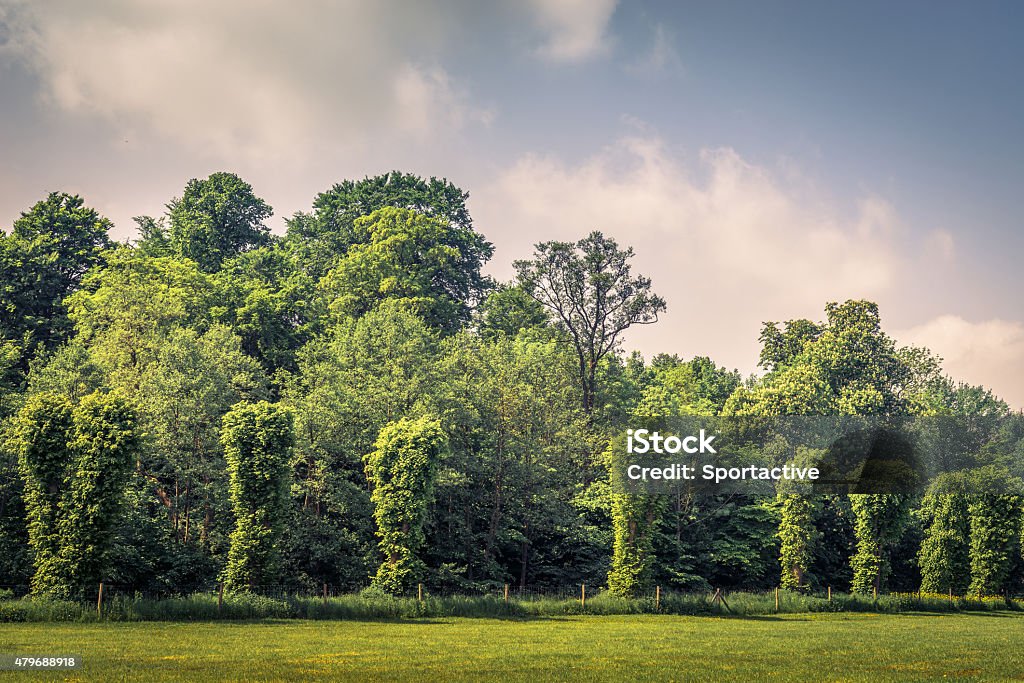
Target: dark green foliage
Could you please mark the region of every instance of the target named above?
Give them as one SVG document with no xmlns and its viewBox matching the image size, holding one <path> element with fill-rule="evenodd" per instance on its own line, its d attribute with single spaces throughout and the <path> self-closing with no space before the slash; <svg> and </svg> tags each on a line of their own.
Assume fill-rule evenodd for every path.
<svg viewBox="0 0 1024 683">
<path fill-rule="evenodd" d="M 289 409 L 264 401 L 252 404 L 240 404 L 224 415 L 221 439 L 230 478 L 229 493 L 236 522 L 224 575 L 225 589 L 235 591 L 251 590 L 256 587 L 277 582 L 281 568 L 281 538 L 287 519 L 290 479 L 289 465 L 294 441 L 293 414 Z"/>
<path fill-rule="evenodd" d="M 426 512 L 432 496 L 440 457 L 446 445 L 446 437 L 438 421 L 427 416 L 414 420 L 403 418 L 382 429 L 372 452 L 366 456 L 366 473 L 373 490 L 371 495 L 380 549 L 384 557 L 373 581 L 374 586 L 390 593 L 401 593 L 410 589 L 423 577 L 423 564 L 419 554 L 425 541 L 424 528 Z"/>
<path fill-rule="evenodd" d="M 22 349 L 21 370 L 27 370 L 28 361 L 37 348 L 53 348 L 69 336 L 71 328 L 63 300 L 76 289 L 85 273 L 99 261 L 101 251 L 111 244 L 107 234 L 112 224 L 86 205 L 80 196 L 61 193 L 51 193 L 15 220 L 10 236 L 0 234 L 0 339 L 17 340 Z"/>
<path fill-rule="evenodd" d="M 353 245 L 364 243 L 366 236 L 356 229 L 356 220 L 388 207 L 411 210 L 433 219 L 446 226 L 445 244 L 459 252 L 458 260 L 465 264 L 467 300 L 479 301 L 489 284 L 480 270 L 493 253 L 493 246 L 474 230 L 466 205 L 468 194 L 445 179 L 431 178 L 427 181 L 415 175 L 393 172 L 357 181 L 347 180 L 316 196 L 312 214 L 298 214 L 289 221 L 287 240 L 301 255 L 303 266 L 315 279 L 324 276 Z"/>
<path fill-rule="evenodd" d="M 193 179 L 188 182 L 181 198 L 174 199 L 167 205 L 170 222 L 170 246 L 176 255 L 194 260 L 204 272 L 213 272 L 219 269 L 223 261 L 270 242 L 269 229 L 263 222 L 272 215 L 272 208 L 254 194 L 251 186 L 233 173 L 217 172 L 202 180 Z M 144 246 L 158 246 L 161 238 L 154 229 L 144 236 Z"/>
</svg>

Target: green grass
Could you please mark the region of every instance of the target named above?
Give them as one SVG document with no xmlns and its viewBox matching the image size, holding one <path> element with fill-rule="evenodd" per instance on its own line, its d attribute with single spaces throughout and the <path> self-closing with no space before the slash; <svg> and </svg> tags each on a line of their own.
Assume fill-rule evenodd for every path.
<svg viewBox="0 0 1024 683">
<path fill-rule="evenodd" d="M 421 600 L 368 591 L 358 594 L 341 595 L 327 599 L 307 596 L 269 597 L 245 594 L 225 595 L 221 606 L 215 595 L 203 594 L 157 599 L 120 595 L 106 598 L 101 616 L 97 614 L 95 602 L 54 600 L 41 598 L 0 599 L 0 622 L 178 621 L 247 620 L 263 619 L 360 620 L 410 618 L 474 617 L 479 618 L 550 617 L 586 614 L 593 615 L 664 614 L 708 616 L 727 614 L 742 616 L 828 612 L 863 612 L 882 613 L 1022 610 L 1022 603 L 997 597 L 973 598 L 910 594 L 872 596 L 833 594 L 831 601 L 822 595 L 812 596 L 782 590 L 777 611 L 774 592 L 739 592 L 726 594 L 727 606 L 712 604 L 708 594 L 663 593 L 658 604 L 652 596 L 628 599 L 602 591 L 589 595 L 584 606 L 577 597 L 512 596 L 507 603 L 498 595 L 426 596 Z"/>
<path fill-rule="evenodd" d="M 467 680 L 531 681 L 550 680 L 871 680 L 932 680 L 946 676 L 966 680 L 1001 680 L 1024 677 L 1024 651 L 1020 647 L 1024 615 L 1006 612 L 941 615 L 817 614 L 732 618 L 655 615 L 588 616 L 536 619 L 424 619 L 381 621 L 286 621 L 183 623 L 33 623 L 0 625 L 0 653 L 82 655 L 85 666 L 76 672 L 0 673 L 0 680 L 422 680 L 434 681 Z"/>
</svg>

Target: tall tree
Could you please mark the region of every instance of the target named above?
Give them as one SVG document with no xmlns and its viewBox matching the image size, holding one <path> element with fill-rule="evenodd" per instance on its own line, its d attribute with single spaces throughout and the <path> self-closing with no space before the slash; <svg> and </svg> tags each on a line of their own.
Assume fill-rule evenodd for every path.
<svg viewBox="0 0 1024 683">
<path fill-rule="evenodd" d="M 666 307 L 665 300 L 651 292 L 651 280 L 643 276 L 632 276 L 629 261 L 633 255 L 632 247 L 622 251 L 614 240 L 596 231 L 575 243 L 553 241 L 537 244 L 533 259 L 516 261 L 515 266 L 520 283 L 525 291 L 550 310 L 558 323 L 568 334 L 576 351 L 583 409 L 589 415 L 594 412 L 598 369 L 601 360 L 617 348 L 622 332 L 635 324 L 653 324 Z"/>
<path fill-rule="evenodd" d="M 493 246 L 476 231 L 465 203 L 469 195 L 446 179 L 431 178 L 426 179 L 410 174 L 393 171 L 356 181 L 346 179 L 315 197 L 312 213 L 295 215 L 288 223 L 286 242 L 301 253 L 300 260 L 314 278 L 323 277 L 353 245 L 364 242 L 365 238 L 356 227 L 356 220 L 386 207 L 411 210 L 431 218 L 446 226 L 447 245 L 459 249 L 460 259 L 469 264 L 467 271 L 471 276 L 470 288 L 475 300 L 479 300 L 488 288 L 488 281 L 479 271 L 493 253 Z"/>
<path fill-rule="evenodd" d="M 170 224 L 170 244 L 175 253 L 194 260 L 204 272 L 213 272 L 219 269 L 223 261 L 251 249 L 270 242 L 269 228 L 263 223 L 274 211 L 263 199 L 255 195 L 251 186 L 233 173 L 217 172 L 204 179 L 192 179 L 187 183 L 182 197 L 173 199 L 168 205 Z"/>
<path fill-rule="evenodd" d="M 424 528 L 428 506 L 432 495 L 441 454 L 446 445 L 446 436 L 437 420 L 425 416 L 415 420 L 404 418 L 382 429 L 373 451 L 366 458 L 366 474 L 373 488 L 371 496 L 383 560 L 373 580 L 375 586 L 392 593 L 400 593 L 411 588 L 423 575 L 423 562 L 418 555 L 425 541 Z"/>
<path fill-rule="evenodd" d="M 429 324 L 449 333 L 456 331 L 469 320 L 471 310 L 482 292 L 479 256 L 455 239 L 450 226 L 437 219 L 411 210 L 386 207 L 353 222 L 353 237 L 357 240 L 320 284 L 330 303 L 330 310 L 340 316 L 360 317 L 384 300 L 395 300 L 401 302 Z"/>
<path fill-rule="evenodd" d="M 281 559 L 280 543 L 287 517 L 289 498 L 291 453 L 294 443 L 293 416 L 290 409 L 263 401 L 253 404 L 239 404 L 224 416 L 221 439 L 231 480 L 229 491 L 236 522 L 224 575 L 226 589 L 238 591 L 258 589 L 280 581 Z"/>
<path fill-rule="evenodd" d="M 21 471 L 25 481 L 25 499 L 29 520 L 29 540 L 35 556 L 35 572 L 32 579 L 32 592 L 61 596 L 77 595 L 103 576 L 112 542 L 112 533 L 119 514 L 127 479 L 136 458 L 140 440 L 135 413 L 120 396 L 95 393 L 84 398 L 74 407 L 68 399 L 52 394 L 39 394 L 31 398 L 18 416 L 15 434 Z"/>
<path fill-rule="evenodd" d="M 77 289 L 85 273 L 99 261 L 101 252 L 111 244 L 107 234 L 111 223 L 85 204 L 80 196 L 52 192 L 15 220 L 11 235 L 0 235 L 0 339 L 18 340 L 23 351 L 21 369 L 27 370 L 28 360 L 38 348 L 53 348 L 69 336 L 71 330 L 63 300 Z"/>
</svg>

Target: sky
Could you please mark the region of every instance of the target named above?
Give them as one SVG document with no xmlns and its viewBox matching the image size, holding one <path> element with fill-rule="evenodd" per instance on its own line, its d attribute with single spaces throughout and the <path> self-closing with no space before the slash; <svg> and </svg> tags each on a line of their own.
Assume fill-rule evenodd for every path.
<svg viewBox="0 0 1024 683">
<path fill-rule="evenodd" d="M 883 328 L 902 344 L 924 345 L 939 355 L 952 378 L 989 387 L 1016 408 L 1024 408 L 1024 78 L 1024 4 L 1012 0 L 971 2 L 617 2 L 613 0 L 529 0 L 508 3 L 447 0 L 288 3 L 260 1 L 0 0 L 0 224 L 4 229 L 49 191 L 73 191 L 114 222 L 116 239 L 134 237 L 133 215 L 160 215 L 189 179 L 224 170 L 237 173 L 274 207 L 273 231 L 337 181 L 397 170 L 448 178 L 467 191 L 474 224 L 496 247 L 488 272 L 502 281 L 512 277 L 512 260 L 529 257 L 539 240 L 576 240 L 596 229 L 635 249 L 634 270 L 651 277 L 669 307 L 657 324 L 628 331 L 625 349 L 709 356 L 727 368 L 755 372 L 761 323 L 799 318 L 823 319 L 825 302 L 867 298 L 880 304 Z"/>
</svg>

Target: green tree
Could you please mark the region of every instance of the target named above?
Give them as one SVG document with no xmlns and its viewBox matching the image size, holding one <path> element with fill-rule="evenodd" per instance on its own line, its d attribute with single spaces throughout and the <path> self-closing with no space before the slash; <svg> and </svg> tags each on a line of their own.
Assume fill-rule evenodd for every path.
<svg viewBox="0 0 1024 683">
<path fill-rule="evenodd" d="M 261 401 L 253 404 L 242 403 L 236 406 L 224 416 L 221 440 L 224 449 L 230 477 L 229 493 L 236 521 L 224 574 L 225 588 L 236 591 L 254 590 L 280 580 L 281 558 L 280 542 L 288 516 L 291 453 L 294 443 L 293 415 L 289 408 Z"/>
<path fill-rule="evenodd" d="M 856 553 L 851 559 L 853 574 L 852 590 L 859 593 L 871 593 L 875 590 L 882 591 L 886 586 L 890 569 L 890 551 L 901 535 L 907 518 L 908 504 L 906 496 L 899 494 L 858 494 L 849 496 L 855 516 Z"/>
<path fill-rule="evenodd" d="M 15 424 L 14 437 L 20 470 L 24 481 L 24 500 L 27 519 L 28 539 L 32 551 L 34 570 L 32 581 L 32 591 L 37 594 L 58 593 L 67 588 L 61 561 L 61 540 L 58 528 L 61 499 L 65 491 L 73 456 L 71 449 L 73 431 L 72 406 L 68 400 L 52 394 L 39 394 L 29 399 L 19 414 Z"/>
<path fill-rule="evenodd" d="M 38 348 L 53 348 L 69 337 L 71 329 L 64 303 L 65 298 L 77 289 L 85 273 L 98 262 L 102 251 L 111 244 L 107 234 L 111 226 L 109 221 L 87 206 L 80 196 L 61 193 L 52 193 L 25 212 L 15 221 L 10 235 L 0 235 L 0 339 L 17 340 L 22 348 L 21 370 L 27 370 L 28 361 Z"/>
<path fill-rule="evenodd" d="M 996 595 L 1004 593 L 1008 588 L 1015 559 L 1020 547 L 1023 496 L 1021 481 L 1011 476 L 1006 467 L 988 466 L 968 472 L 972 494 L 968 506 L 970 521 L 970 560 L 971 574 L 970 593 L 980 595 Z"/>
<path fill-rule="evenodd" d="M 471 300 L 479 301 L 490 285 L 480 270 L 493 253 L 493 246 L 475 231 L 466 204 L 468 194 L 447 180 L 431 177 L 428 181 L 414 175 L 394 171 L 357 181 L 347 180 L 316 196 L 311 214 L 298 214 L 288 221 L 287 241 L 300 255 L 299 259 L 311 276 L 318 279 L 332 269 L 339 258 L 347 253 L 351 246 L 365 242 L 366 236 L 355 226 L 356 220 L 386 207 L 411 210 L 435 220 L 446 226 L 445 244 L 459 251 L 459 260 L 466 264 L 467 289 Z"/>
<path fill-rule="evenodd" d="M 971 536 L 970 531 L 969 494 L 959 473 L 947 473 L 940 476 L 930 484 L 917 513 L 925 527 L 925 534 L 918 553 L 918 563 L 922 577 L 921 591 L 941 594 L 949 590 L 961 596 L 968 590 L 971 572 L 970 551 Z"/>
<path fill-rule="evenodd" d="M 63 596 L 78 595 L 103 577 L 109 561 L 113 530 L 119 515 L 126 482 L 138 452 L 139 438 L 135 413 L 120 396 L 95 393 L 84 398 L 74 407 L 68 399 L 52 394 L 39 394 L 30 398 L 18 417 L 15 433 L 20 468 L 25 481 L 25 503 L 28 516 L 29 541 L 34 554 L 33 593 Z"/>
<path fill-rule="evenodd" d="M 482 260 L 452 237 L 452 228 L 440 220 L 412 210 L 387 207 L 353 221 L 353 235 L 357 240 L 319 285 L 329 299 L 331 311 L 339 316 L 360 317 L 386 299 L 400 301 L 429 324 L 447 332 L 454 332 L 469 320 L 472 305 L 477 302 L 483 286 L 479 270 Z"/>
<path fill-rule="evenodd" d="M 651 292 L 651 280 L 643 276 L 632 277 L 629 262 L 633 255 L 633 249 L 620 250 L 616 241 L 596 231 L 575 243 L 553 241 L 536 244 L 533 260 L 515 261 L 519 281 L 524 290 L 551 311 L 560 327 L 569 335 L 577 355 L 583 409 L 589 415 L 594 412 L 598 370 L 601 360 L 617 348 L 622 333 L 632 325 L 656 323 L 658 314 L 666 309 L 665 300 Z"/>
<path fill-rule="evenodd" d="M 612 514 L 614 538 L 612 563 L 607 579 L 609 590 L 617 595 L 628 597 L 636 597 L 649 590 L 652 581 L 655 558 L 653 547 L 655 531 L 665 503 L 664 496 L 628 493 L 612 493 Z"/>
<path fill-rule="evenodd" d="M 217 172 L 204 179 L 191 179 L 186 185 L 182 197 L 173 199 L 168 205 L 170 224 L 170 244 L 175 253 L 195 261 L 204 272 L 213 272 L 219 269 L 223 261 L 251 249 L 270 242 L 269 228 L 263 222 L 274 213 L 271 207 L 254 193 L 251 186 L 233 173 Z"/>
<path fill-rule="evenodd" d="M 67 572 L 70 589 L 79 594 L 92 588 L 96 582 L 103 579 L 110 564 L 115 529 L 123 510 L 125 488 L 139 453 L 140 441 L 137 413 L 124 398 L 115 394 L 94 393 L 83 398 L 74 409 L 74 433 L 71 449 L 75 456 L 74 468 L 62 506 L 58 529 L 62 544 L 61 552 L 62 566 Z"/>
<path fill-rule="evenodd" d="M 381 430 L 374 449 L 366 458 L 366 474 L 374 490 L 371 495 L 380 549 L 384 558 L 373 580 L 375 586 L 392 593 L 400 593 L 412 587 L 423 576 L 423 564 L 418 555 L 424 543 L 424 526 L 428 507 L 433 491 L 440 457 L 446 445 L 446 436 L 438 420 L 425 416 L 415 420 L 403 418 Z"/>
<path fill-rule="evenodd" d="M 490 292 L 478 309 L 479 316 L 478 329 L 480 336 L 486 339 L 492 339 L 502 334 L 508 337 L 514 337 L 524 330 L 547 329 L 550 323 L 547 309 L 535 299 L 527 294 L 520 286 L 503 285 Z"/>
<path fill-rule="evenodd" d="M 820 536 L 815 526 L 818 509 L 818 502 L 813 496 L 793 493 L 780 494 L 781 507 L 778 534 L 780 542 L 780 562 L 782 570 L 781 579 L 782 587 L 794 590 L 806 590 L 810 585 L 809 570 L 813 562 L 813 552 Z"/>
</svg>

